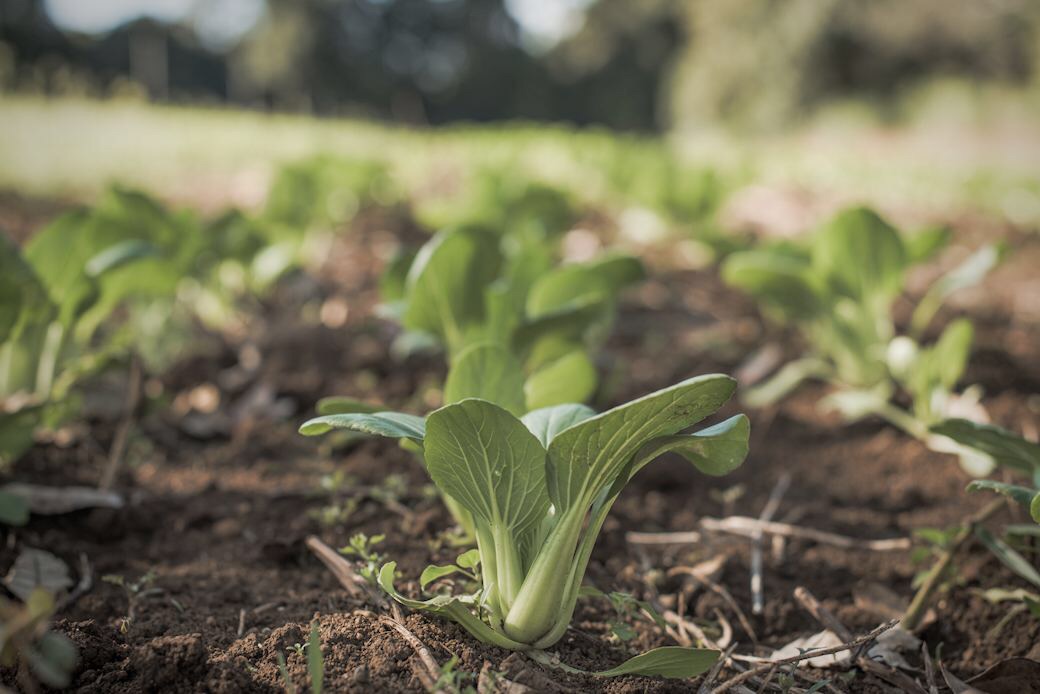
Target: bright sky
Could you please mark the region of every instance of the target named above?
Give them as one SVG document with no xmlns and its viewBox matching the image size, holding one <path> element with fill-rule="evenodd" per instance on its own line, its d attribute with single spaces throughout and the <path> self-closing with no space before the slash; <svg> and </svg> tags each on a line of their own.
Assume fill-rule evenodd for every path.
<svg viewBox="0 0 1040 694">
<path fill-rule="evenodd" d="M 232 44 L 252 27 L 262 15 L 265 0 L 46 0 L 45 4 L 50 17 L 62 28 L 87 33 L 102 33 L 138 17 L 147 17 L 166 22 L 190 21 L 194 23 L 204 41 L 216 47 Z M 506 0 L 506 7 L 537 46 L 551 45 L 580 28 L 582 10 L 593 0 Z"/>
</svg>

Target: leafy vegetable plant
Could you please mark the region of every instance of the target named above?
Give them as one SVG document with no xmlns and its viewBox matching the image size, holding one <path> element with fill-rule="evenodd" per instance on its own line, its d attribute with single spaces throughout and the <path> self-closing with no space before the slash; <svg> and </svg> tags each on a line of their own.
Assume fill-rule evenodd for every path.
<svg viewBox="0 0 1040 694">
<path fill-rule="evenodd" d="M 807 355 L 782 367 L 771 379 L 746 391 L 744 401 L 756 407 L 775 402 L 809 378 L 827 380 L 835 389 L 822 404 L 842 413 L 850 421 L 874 414 L 886 419 L 939 451 L 960 453 L 965 466 L 982 475 L 987 471 L 972 452 L 928 430 L 929 426 L 956 413 L 978 408 L 978 388 L 955 393 L 970 354 L 973 331 L 969 321 L 962 319 L 951 322 L 931 346 L 921 339 L 947 296 L 978 281 L 999 261 L 999 248 L 986 246 L 934 283 L 915 307 L 907 334 L 897 334 L 891 305 L 902 294 L 907 270 L 936 253 L 949 239 L 944 229 L 929 229 L 907 239 L 872 210 L 854 207 L 839 214 L 815 233 L 806 247 L 785 243 L 731 254 L 723 266 L 723 279 L 755 297 L 767 315 L 798 330 L 809 347 Z M 911 409 L 904 410 L 891 402 L 900 390 L 910 396 Z"/>
<path fill-rule="evenodd" d="M 952 419 L 933 426 L 932 431 L 971 448 L 992 460 L 995 465 L 1025 476 L 1022 484 L 1013 484 L 992 480 L 975 480 L 969 484 L 968 491 L 988 491 L 1003 494 L 1025 507 L 1035 522 L 1040 524 L 1040 445 L 1025 439 L 1003 428 L 962 419 Z"/>
<path fill-rule="evenodd" d="M 393 412 L 341 414 L 316 418 L 300 427 L 305 435 L 341 428 L 407 440 L 421 449 L 430 474 L 440 491 L 473 516 L 479 560 L 479 584 L 474 592 L 461 595 L 438 595 L 425 601 L 407 598 L 394 589 L 395 562 L 382 566 L 378 582 L 397 602 L 455 620 L 481 641 L 516 650 L 543 649 L 556 644 L 568 627 L 591 551 L 610 507 L 635 473 L 665 452 L 679 453 L 706 474 L 723 475 L 740 465 L 746 455 L 749 425 L 743 414 L 692 434 L 680 433 L 718 410 L 732 396 L 736 381 L 722 374 L 695 377 L 599 414 L 580 404 L 565 404 L 535 410 L 519 418 L 502 407 L 474 397 L 441 407 L 426 418 Z"/>
</svg>

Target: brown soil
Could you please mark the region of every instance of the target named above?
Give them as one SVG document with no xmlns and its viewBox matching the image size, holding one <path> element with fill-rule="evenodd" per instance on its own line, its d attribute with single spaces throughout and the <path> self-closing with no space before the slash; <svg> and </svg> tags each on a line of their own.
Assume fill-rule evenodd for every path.
<svg viewBox="0 0 1040 694">
<path fill-rule="evenodd" d="M 284 690 L 275 657 L 284 653 L 290 675 L 301 688 L 307 681 L 306 658 L 293 647 L 306 642 L 312 618 L 319 620 L 327 691 L 422 691 L 420 661 L 410 645 L 379 617 L 387 611 L 374 601 L 350 597 L 304 545 L 309 534 L 339 548 L 355 533 L 387 535 L 378 549 L 412 579 L 429 563 L 451 560 L 456 552 L 437 535 L 449 522 L 415 460 L 390 442 L 363 439 L 339 448 L 294 432 L 319 397 L 340 392 L 418 413 L 436 404 L 442 369 L 437 356 L 395 358 L 389 350 L 396 328 L 375 316 L 377 273 L 392 244 L 421 238 L 398 210 L 366 215 L 338 239 L 325 264 L 312 275 L 287 278 L 235 334 L 205 336 L 205 351 L 185 356 L 148 386 L 153 396 L 137 421 L 118 488 L 131 501 L 125 508 L 34 519 L 28 527 L 6 532 L 0 567 L 8 567 L 23 546 L 47 548 L 76 567 L 85 554 L 94 576 L 93 588 L 62 613 L 56 625 L 76 642 L 81 654 L 72 689 L 81 692 L 263 692 Z M 766 545 L 764 614 L 750 615 L 748 540 L 709 534 L 698 545 L 647 547 L 626 543 L 625 533 L 695 529 L 703 516 L 758 515 L 782 474 L 792 478 L 776 519 L 863 539 L 906 537 L 917 529 L 953 526 L 988 500 L 962 493 L 968 479 L 955 463 L 876 421 L 841 427 L 814 411 L 821 390 L 810 386 L 776 410 L 752 412 L 753 448 L 746 465 L 726 479 L 707 479 L 678 460 L 661 461 L 640 473 L 618 501 L 596 548 L 586 580 L 602 589 L 624 591 L 691 616 L 712 633 L 731 625 L 739 654 L 763 653 L 821 628 L 793 598 L 794 588 L 804 585 L 855 632 L 867 632 L 889 616 L 862 598 L 883 587 L 907 601 L 918 565 L 907 552 L 848 550 L 792 539 L 776 554 Z M 723 286 L 713 271 L 678 268 L 662 253 L 652 255 L 657 278 L 627 299 L 601 365 L 606 376 L 599 406 L 616 403 L 698 373 L 733 370 L 759 345 L 776 340 L 793 352 L 790 338 L 764 326 L 749 302 Z M 1040 380 L 1040 319 L 1014 302 L 1014 286 L 1033 282 L 1040 241 L 1038 236 L 987 230 L 1010 239 L 1016 251 L 1005 268 L 962 306 L 978 323 L 977 352 L 967 381 L 983 384 L 991 412 L 1001 424 L 1035 431 Z M 1020 613 L 991 635 L 1009 608 L 985 602 L 978 589 L 1029 586 L 977 547 L 959 559 L 959 579 L 935 605 L 935 618 L 921 635 L 949 670 L 965 680 L 1014 655 L 1040 660 L 1040 621 Z M 521 655 L 482 645 L 456 626 L 415 612 L 403 622 L 442 665 L 453 658 L 466 686 L 488 669 L 537 691 L 691 691 L 691 684 L 636 677 L 600 679 L 545 668 Z M 119 409 L 109 407 L 56 441 L 42 442 L 3 477 L 50 484 L 97 483 L 116 427 Z M 614 612 L 604 603 L 582 600 L 571 630 L 554 650 L 566 664 L 587 670 L 606 669 L 641 650 L 674 642 L 649 621 L 633 621 L 637 636 L 624 644 L 609 634 Z M 725 560 L 717 579 L 749 618 L 756 644 L 729 603 L 714 591 L 693 587 L 667 570 L 720 556 Z M 803 671 L 844 691 L 889 691 L 870 675 Z M 329 327 L 318 320 L 322 303 L 335 297 L 348 303 L 346 323 Z M 136 597 L 100 577 L 111 574 L 134 580 L 154 571 L 147 593 Z M 200 387 L 220 395 L 213 411 L 191 410 L 189 394 Z M 126 384 L 121 373 L 96 388 L 119 395 Z M 321 478 L 339 473 L 350 481 L 336 489 L 322 488 Z M 399 589 L 416 594 L 416 582 L 402 579 Z M 1036 546 L 1024 550 L 1036 564 Z M 348 512 L 328 518 L 336 505 Z"/>
</svg>

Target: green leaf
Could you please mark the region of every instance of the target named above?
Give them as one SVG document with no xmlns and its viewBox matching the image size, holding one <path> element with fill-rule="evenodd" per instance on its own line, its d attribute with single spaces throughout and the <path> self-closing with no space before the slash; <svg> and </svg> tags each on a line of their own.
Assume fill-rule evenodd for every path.
<svg viewBox="0 0 1040 694">
<path fill-rule="evenodd" d="M 333 429 L 343 429 L 390 438 L 407 439 L 422 444 L 425 434 L 425 422 L 422 417 L 396 412 L 379 412 L 374 414 L 360 413 L 328 415 L 310 419 L 298 428 L 301 434 L 311 436 L 323 434 Z"/>
<path fill-rule="evenodd" d="M 12 526 L 21 526 L 27 523 L 30 515 L 28 502 L 24 497 L 4 491 L 0 491 L 0 523 Z"/>
<path fill-rule="evenodd" d="M 416 251 L 409 249 L 399 249 L 387 264 L 379 278 L 379 289 L 383 302 L 396 302 L 406 298 L 408 273 L 416 257 Z"/>
<path fill-rule="evenodd" d="M 68 568 L 64 561 L 49 552 L 33 548 L 25 548 L 20 553 L 3 581 L 9 591 L 23 601 L 27 601 L 35 590 L 42 588 L 51 594 L 57 594 L 73 585 Z"/>
<path fill-rule="evenodd" d="M 315 408 L 320 415 L 349 414 L 362 413 L 373 414 L 383 410 L 382 406 L 368 403 L 346 396 L 332 396 L 320 399 Z"/>
<path fill-rule="evenodd" d="M 610 253 L 595 259 L 586 264 L 590 271 L 604 280 L 609 288 L 616 293 L 628 286 L 645 280 L 648 274 L 642 262 L 637 258 L 626 254 Z"/>
<path fill-rule="evenodd" d="M 1036 523 L 1040 524 L 1040 490 L 1035 494 L 1030 506 L 1030 512 L 1031 516 Z"/>
<path fill-rule="evenodd" d="M 930 428 L 932 432 L 951 438 L 961 444 L 975 449 L 992 457 L 997 464 L 1031 474 L 1040 469 L 1040 446 L 1004 429 L 988 424 L 981 424 L 963 419 L 949 419 Z"/>
<path fill-rule="evenodd" d="M 596 273 L 594 269 L 584 264 L 563 265 L 542 276 L 531 289 L 527 297 L 526 312 L 529 318 L 537 318 L 557 311 L 570 305 L 603 301 L 613 294 L 607 278 Z"/>
<path fill-rule="evenodd" d="M 560 404 L 585 402 L 592 397 L 597 385 L 597 373 L 588 355 L 583 350 L 575 350 L 543 366 L 529 376 L 523 384 L 523 391 L 526 403 L 526 410 L 533 410 Z"/>
<path fill-rule="evenodd" d="M 598 676 L 608 677 L 630 675 L 656 676 L 677 679 L 689 679 L 700 675 L 710 670 L 720 656 L 720 652 L 715 650 L 669 646 L 665 646 L 640 654 L 609 670 L 591 673 Z"/>
<path fill-rule="evenodd" d="M 540 522 L 548 511 L 549 501 L 545 491 L 545 449 L 521 421 L 502 408 L 483 400 L 470 399 L 443 407 L 429 415 L 426 428 L 425 457 L 431 477 L 439 488 L 493 528 L 507 527 L 516 535 Z"/>
<path fill-rule="evenodd" d="M 95 278 L 141 258 L 160 256 L 160 250 L 151 243 L 138 239 L 130 239 L 115 244 L 101 251 L 89 259 L 84 266 L 85 273 L 89 276 Z"/>
<path fill-rule="evenodd" d="M 765 249 L 733 253 L 728 257 L 722 267 L 722 277 L 726 283 L 751 295 L 768 309 L 779 314 L 785 320 L 803 321 L 815 317 L 823 310 L 825 303 L 810 279 L 811 268 L 807 260 Z"/>
<path fill-rule="evenodd" d="M 975 534 L 992 553 L 1006 566 L 1015 573 L 1035 586 L 1040 587 L 1040 573 L 1028 560 L 1002 540 L 994 536 L 985 527 L 979 526 L 975 528 Z"/>
<path fill-rule="evenodd" d="M 575 343 L 580 343 L 585 333 L 594 326 L 603 322 L 608 314 L 601 294 L 590 293 L 567 304 L 540 314 L 535 317 L 528 317 L 513 330 L 512 344 L 519 353 L 526 355 L 533 351 L 543 341 L 550 338 L 566 344 L 572 348 Z M 537 368 L 545 359 L 536 359 L 533 365 L 526 359 L 528 368 Z"/>
<path fill-rule="evenodd" d="M 479 398 L 496 404 L 518 417 L 526 411 L 524 396 L 524 383 L 521 365 L 511 352 L 499 345 L 491 343 L 481 343 L 465 348 L 453 359 L 444 388 L 444 400 L 446 404 L 458 402 L 468 398 Z"/>
<path fill-rule="evenodd" d="M 419 579 L 420 587 L 425 589 L 428 584 L 438 579 L 458 572 L 460 567 L 453 565 L 428 565 L 421 574 Z"/>
<path fill-rule="evenodd" d="M 402 321 L 406 328 L 436 335 L 446 341 L 451 348 L 460 345 L 467 325 L 481 321 L 484 311 L 484 290 L 496 276 L 501 259 L 496 239 L 488 234 L 463 230 L 440 232 L 419 251 L 410 269 L 407 280 L 408 305 Z"/>
<path fill-rule="evenodd" d="M 563 404 L 534 410 L 523 416 L 522 421 L 527 427 L 547 449 L 555 436 L 566 429 L 595 415 L 595 411 L 586 405 L 578 404 Z"/>
<path fill-rule="evenodd" d="M 993 480 L 975 480 L 968 484 L 966 488 L 967 492 L 986 491 L 995 492 L 1004 495 L 1025 507 L 1028 509 L 1038 491 L 1025 487 L 1001 482 Z"/>
<path fill-rule="evenodd" d="M 948 297 L 959 290 L 978 284 L 1000 262 L 1004 249 L 997 245 L 988 245 L 982 247 L 953 269 L 938 279 L 928 290 L 915 309 L 911 319 L 911 333 L 920 334 L 926 329 L 937 311 Z"/>
<path fill-rule="evenodd" d="M 904 241 L 909 262 L 915 264 L 923 262 L 931 258 L 948 244 L 952 236 L 952 229 L 945 226 L 932 226 L 905 236 Z"/>
<path fill-rule="evenodd" d="M 723 374 L 710 374 L 692 378 L 625 404 L 583 421 L 558 434 L 549 445 L 548 492 L 558 511 L 564 511 L 574 504 L 586 505 L 602 489 L 612 484 L 640 449 L 655 438 L 673 435 L 712 414 L 728 400 L 736 386 L 735 380 Z"/>
<path fill-rule="evenodd" d="M 931 350 L 931 359 L 936 371 L 936 376 L 939 382 L 946 390 L 950 390 L 954 387 L 961 377 L 967 364 L 970 354 L 974 331 L 970 320 L 962 318 L 954 321 L 949 324 Z"/>
<path fill-rule="evenodd" d="M 319 627 L 319 622 L 315 619 L 312 623 L 307 652 L 308 672 L 310 677 L 312 694 L 321 694 L 323 689 L 324 677 L 324 666 Z"/>
<path fill-rule="evenodd" d="M 456 562 L 458 566 L 464 569 L 473 570 L 480 564 L 480 557 L 479 550 L 475 549 L 471 549 L 463 553 L 458 556 Z"/>
<path fill-rule="evenodd" d="M 50 687 L 64 688 L 70 685 L 71 675 L 76 665 L 78 657 L 77 650 L 73 642 L 64 635 L 48 631 L 41 636 L 33 648 L 28 649 L 27 659 L 33 671 L 42 682 Z"/>
<path fill-rule="evenodd" d="M 899 233 L 872 210 L 860 207 L 842 211 L 819 231 L 812 242 L 812 265 L 820 275 L 827 278 L 833 288 L 854 299 L 867 301 L 894 298 L 902 290 L 903 274 L 907 264 L 907 253 Z"/>
<path fill-rule="evenodd" d="M 720 423 L 692 434 L 661 437 L 651 442 L 636 456 L 635 463 L 630 475 L 635 473 L 640 467 L 667 452 L 677 453 L 692 463 L 703 473 L 714 476 L 721 476 L 729 473 L 741 465 L 747 456 L 750 425 L 748 418 L 741 413 Z"/>
</svg>

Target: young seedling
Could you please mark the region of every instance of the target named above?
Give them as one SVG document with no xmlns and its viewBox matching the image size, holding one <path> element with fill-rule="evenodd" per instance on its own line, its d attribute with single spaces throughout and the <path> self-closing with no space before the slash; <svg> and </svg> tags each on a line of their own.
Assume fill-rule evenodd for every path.
<svg viewBox="0 0 1040 694">
<path fill-rule="evenodd" d="M 309 638 L 306 644 L 297 643 L 292 647 L 297 656 L 302 657 L 306 655 L 311 694 L 322 694 L 324 681 L 324 665 L 318 619 L 312 622 Z M 298 689 L 289 672 L 285 656 L 280 650 L 276 655 L 276 660 L 287 694 L 296 694 Z"/>
<path fill-rule="evenodd" d="M 545 649 L 559 641 L 569 625 L 592 549 L 612 504 L 635 473 L 665 452 L 679 453 L 706 474 L 723 475 L 738 467 L 746 456 L 749 425 L 743 414 L 693 434 L 680 433 L 717 411 L 732 395 L 736 382 L 726 375 L 716 374 L 693 378 L 599 414 L 580 404 L 560 405 L 536 410 L 519 418 L 496 404 L 473 398 L 448 405 L 424 418 L 392 412 L 336 415 L 314 419 L 301 427 L 302 433 L 317 433 L 336 427 L 409 440 L 420 449 L 436 487 L 472 515 L 480 560 L 479 591 L 463 595 L 441 595 L 425 601 L 409 599 L 394 589 L 395 561 L 381 568 L 378 583 L 399 603 L 453 619 L 483 642 L 518 650 Z M 668 648 L 642 655 L 607 674 L 639 672 L 688 677 L 695 666 L 709 668 L 718 654 Z"/>
<path fill-rule="evenodd" d="M 768 316 L 796 327 L 810 348 L 807 355 L 782 367 L 771 379 L 746 391 L 744 401 L 753 406 L 773 404 L 808 378 L 822 379 L 835 389 L 820 405 L 837 410 L 849 421 L 872 415 L 880 416 L 938 451 L 959 454 L 966 469 L 978 475 L 988 472 L 972 452 L 927 429 L 955 412 L 979 408 L 977 387 L 958 394 L 954 390 L 965 369 L 972 342 L 972 325 L 964 319 L 952 322 L 931 347 L 922 343 L 922 335 L 947 296 L 982 279 L 1000 260 L 999 248 L 987 245 L 933 284 L 915 308 L 908 334 L 898 335 L 892 316 L 892 303 L 901 295 L 908 270 L 940 249 L 949 235 L 934 228 L 907 239 L 875 213 L 862 207 L 841 212 L 812 237 L 807 248 L 786 243 L 730 255 L 722 269 L 725 281 L 755 296 Z M 906 411 L 892 402 L 901 390 L 911 397 L 912 407 Z"/>
<path fill-rule="evenodd" d="M 109 574 L 102 576 L 102 581 L 123 588 L 127 601 L 127 613 L 120 621 L 120 633 L 125 635 L 129 633 L 135 619 L 140 603 L 145 599 L 162 593 L 164 589 L 151 587 L 157 576 L 154 570 L 150 570 L 135 581 L 129 581 L 122 575 Z"/>
<path fill-rule="evenodd" d="M 374 547 L 385 539 L 384 535 L 367 536 L 363 533 L 356 533 L 349 539 L 349 544 L 339 550 L 341 554 L 355 558 L 359 562 L 358 573 L 370 584 L 375 587 L 378 580 L 379 569 L 385 559 Z"/>
<path fill-rule="evenodd" d="M 41 682 L 51 688 L 63 689 L 71 684 L 71 677 L 76 665 L 78 657 L 75 645 L 64 635 L 49 630 L 49 624 L 55 608 L 54 597 L 44 588 L 35 588 L 23 605 L 0 595 L 0 665 L 6 668 L 18 668 L 18 680 L 22 691 L 36 691 L 30 672 Z"/>
</svg>

